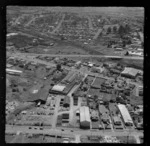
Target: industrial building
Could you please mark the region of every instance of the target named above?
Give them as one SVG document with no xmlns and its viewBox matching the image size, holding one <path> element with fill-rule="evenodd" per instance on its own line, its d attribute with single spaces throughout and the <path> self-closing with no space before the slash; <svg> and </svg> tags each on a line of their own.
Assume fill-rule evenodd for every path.
<svg viewBox="0 0 150 146">
<path fill-rule="evenodd" d="M 19 70 L 11 69 L 6 68 L 6 72 L 12 74 L 20 74 L 24 71 Z"/>
<path fill-rule="evenodd" d="M 70 90 L 74 87 L 76 83 L 75 80 L 71 82 L 72 83 L 66 84 L 62 83 L 62 82 L 58 84 L 53 86 L 53 87 L 50 91 L 50 93 L 57 94 L 62 94 L 67 95 Z"/>
<path fill-rule="evenodd" d="M 76 78 L 76 74 L 73 72 L 69 72 L 67 76 L 60 82 L 65 83 L 70 83 Z"/>
<path fill-rule="evenodd" d="M 124 67 L 126 68 L 121 72 L 121 76 L 129 78 L 135 79 L 137 75 L 139 72 L 139 70 L 132 68 L 128 67 Z"/>
<path fill-rule="evenodd" d="M 61 84 L 56 84 L 58 85 L 54 85 L 52 89 L 51 88 L 52 91 L 61 92 L 66 88 L 66 86 Z"/>
<path fill-rule="evenodd" d="M 89 107 L 85 106 L 81 106 L 83 107 L 80 107 L 80 128 L 85 129 L 90 129 L 90 125 L 91 121 L 90 118 Z"/>
<path fill-rule="evenodd" d="M 133 126 L 133 122 L 128 110 L 127 110 L 126 106 L 122 104 L 118 104 L 118 107 L 122 116 L 124 122 L 126 126 Z"/>
</svg>

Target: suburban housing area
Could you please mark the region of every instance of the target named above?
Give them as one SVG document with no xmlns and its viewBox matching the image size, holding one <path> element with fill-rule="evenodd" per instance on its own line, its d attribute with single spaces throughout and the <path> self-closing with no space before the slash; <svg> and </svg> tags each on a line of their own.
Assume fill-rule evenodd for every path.
<svg viewBox="0 0 150 146">
<path fill-rule="evenodd" d="M 93 10 L 89 8 L 72 8 L 66 7 L 59 9 L 59 7 L 28 7 L 12 6 L 7 8 L 7 25 L 6 48 L 7 52 L 6 63 L 6 109 L 5 142 L 8 143 L 143 143 L 144 134 L 143 133 L 143 52 L 144 48 L 143 29 L 143 24 L 144 16 L 142 8 L 110 8 L 98 7 Z"/>
</svg>

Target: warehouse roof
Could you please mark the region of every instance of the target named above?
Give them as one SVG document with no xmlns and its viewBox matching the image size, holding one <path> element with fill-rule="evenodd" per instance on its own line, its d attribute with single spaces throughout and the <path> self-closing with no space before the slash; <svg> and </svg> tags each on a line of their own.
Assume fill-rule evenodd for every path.
<svg viewBox="0 0 150 146">
<path fill-rule="evenodd" d="M 133 68 L 127 67 L 125 67 L 125 68 L 122 72 L 121 74 L 128 74 L 134 76 L 136 76 L 139 71 L 139 70 Z"/>
<path fill-rule="evenodd" d="M 6 68 L 6 72 L 11 72 L 18 73 L 22 73 L 22 71 L 20 70 L 10 69 Z"/>
<path fill-rule="evenodd" d="M 91 121 L 90 118 L 89 107 L 85 106 L 81 106 L 83 107 L 80 107 L 80 122 L 86 121 L 90 122 Z"/>
<path fill-rule="evenodd" d="M 53 90 L 62 92 L 66 87 L 65 85 L 57 84 L 58 85 L 54 85 L 52 89 Z"/>
<path fill-rule="evenodd" d="M 125 105 L 121 104 L 118 104 L 118 107 L 125 122 L 126 123 L 133 123 L 133 122 L 129 113 Z"/>
<path fill-rule="evenodd" d="M 74 75 L 74 72 L 70 71 L 67 75 L 62 81 L 62 82 L 67 81 Z"/>
</svg>

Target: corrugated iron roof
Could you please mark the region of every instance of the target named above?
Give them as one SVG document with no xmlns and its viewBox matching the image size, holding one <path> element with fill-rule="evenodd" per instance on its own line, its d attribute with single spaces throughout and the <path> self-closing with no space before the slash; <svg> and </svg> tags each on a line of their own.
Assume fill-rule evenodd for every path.
<svg viewBox="0 0 150 146">
<path fill-rule="evenodd" d="M 139 70 L 133 68 L 127 67 L 125 67 L 125 68 L 122 72 L 121 74 L 128 74 L 134 76 L 136 76 L 139 71 Z"/>
<path fill-rule="evenodd" d="M 125 105 L 122 104 L 118 104 L 118 107 L 125 122 L 126 123 L 133 123 L 132 119 Z"/>
<path fill-rule="evenodd" d="M 85 106 L 81 106 L 83 107 L 80 107 L 80 122 L 86 121 L 90 122 L 91 121 L 90 118 L 89 107 Z"/>
</svg>

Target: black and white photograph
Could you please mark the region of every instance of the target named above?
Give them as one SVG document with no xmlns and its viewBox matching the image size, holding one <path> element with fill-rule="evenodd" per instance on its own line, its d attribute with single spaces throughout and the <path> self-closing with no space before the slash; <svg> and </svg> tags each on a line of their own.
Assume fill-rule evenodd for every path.
<svg viewBox="0 0 150 146">
<path fill-rule="evenodd" d="M 5 116 L 6 120 L 5 125 L 5 143 L 110 143 L 133 144 L 139 144 L 144 143 L 143 112 L 143 82 L 144 40 L 144 7 L 103 7 L 44 6 L 10 6 L 6 6 L 6 95 Z"/>
</svg>

